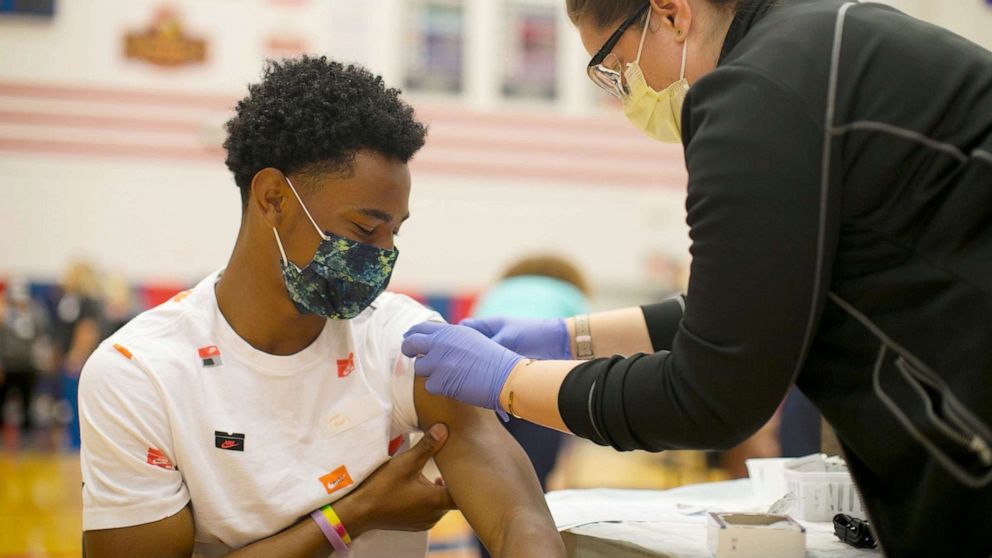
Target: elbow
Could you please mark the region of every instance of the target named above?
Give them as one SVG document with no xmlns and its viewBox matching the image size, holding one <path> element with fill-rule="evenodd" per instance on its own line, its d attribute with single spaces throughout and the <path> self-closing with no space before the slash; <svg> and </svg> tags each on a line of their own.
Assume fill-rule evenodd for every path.
<svg viewBox="0 0 992 558">
<path fill-rule="evenodd" d="M 632 447 L 618 447 L 616 443 L 611 443 L 615 448 L 625 450 L 639 449 L 654 452 L 669 450 L 705 450 L 724 451 L 734 448 L 749 438 L 761 428 L 775 412 L 775 407 L 769 410 L 754 408 L 744 408 L 728 405 L 718 411 L 703 405 L 696 405 L 691 408 L 684 407 L 670 410 L 665 416 L 657 415 L 637 424 L 637 429 L 631 433 L 634 444 L 624 444 Z"/>
<path fill-rule="evenodd" d="M 729 407 L 718 413 L 700 407 L 684 408 L 650 416 L 625 413 L 622 421 L 599 421 L 592 424 L 597 436 L 590 438 L 598 444 L 611 446 L 618 451 L 641 450 L 651 452 L 670 450 L 710 450 L 725 451 L 741 444 L 761 428 L 774 411 L 767 413 Z"/>
<path fill-rule="evenodd" d="M 495 539 L 495 544 L 487 547 L 494 557 L 558 557 L 565 558 L 567 554 L 563 541 L 551 518 L 550 513 L 546 509 L 542 510 L 535 509 L 517 510 L 504 515 L 499 528 L 499 532 Z"/>
<path fill-rule="evenodd" d="M 607 440 L 604 445 L 609 445 L 620 451 L 631 451 L 638 450 L 650 452 L 659 452 L 669 450 L 710 450 L 723 451 L 733 448 L 748 438 L 750 434 L 730 427 L 722 421 L 711 420 L 706 422 L 700 421 L 685 425 L 680 434 L 676 434 L 667 429 L 663 432 L 641 432 L 639 436 L 635 433 L 631 438 L 633 443 L 619 444 L 613 440 Z"/>
<path fill-rule="evenodd" d="M 748 438 L 750 434 L 733 431 L 725 428 L 721 430 L 711 433 L 709 440 L 705 448 L 717 451 L 727 451 L 739 445 Z"/>
<path fill-rule="evenodd" d="M 707 449 L 722 451 L 730 450 L 749 439 L 762 428 L 775 413 L 774 407 L 771 411 L 756 413 L 742 410 L 735 414 L 724 416 L 710 424 L 711 429 L 707 435 L 708 441 L 706 445 Z"/>
</svg>

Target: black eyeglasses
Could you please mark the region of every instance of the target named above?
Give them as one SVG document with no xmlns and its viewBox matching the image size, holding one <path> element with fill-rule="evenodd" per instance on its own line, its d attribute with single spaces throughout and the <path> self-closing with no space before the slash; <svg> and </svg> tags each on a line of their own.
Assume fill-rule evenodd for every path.
<svg viewBox="0 0 992 558">
<path fill-rule="evenodd" d="M 622 69 L 602 64 L 611 53 L 626 30 L 640 18 L 650 6 L 650 3 L 646 3 L 622 23 L 592 58 L 587 67 L 587 74 L 594 83 L 608 93 L 618 98 L 624 98 L 628 93 L 622 79 Z"/>
</svg>

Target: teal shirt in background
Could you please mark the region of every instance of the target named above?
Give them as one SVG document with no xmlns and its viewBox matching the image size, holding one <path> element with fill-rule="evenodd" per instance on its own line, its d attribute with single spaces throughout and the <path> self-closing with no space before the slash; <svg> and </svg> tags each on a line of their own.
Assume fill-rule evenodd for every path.
<svg viewBox="0 0 992 558">
<path fill-rule="evenodd" d="M 512 277 L 501 281 L 483 294 L 477 302 L 473 311 L 473 317 L 482 318 L 494 316 L 503 316 L 525 318 L 547 318 L 568 317 L 588 312 L 588 305 L 582 292 L 571 283 L 543 276 L 524 275 Z"/>
</svg>

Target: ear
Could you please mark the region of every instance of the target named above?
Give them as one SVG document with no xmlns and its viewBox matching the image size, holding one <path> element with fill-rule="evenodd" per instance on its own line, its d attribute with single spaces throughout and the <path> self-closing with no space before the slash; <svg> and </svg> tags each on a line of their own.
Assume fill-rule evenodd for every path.
<svg viewBox="0 0 992 558">
<path fill-rule="evenodd" d="M 251 185 L 251 197 L 249 201 L 249 210 L 256 210 L 269 226 L 275 228 L 279 226 L 285 216 L 285 210 L 289 193 L 285 178 L 282 172 L 277 169 L 269 167 L 258 171 L 253 178 Z"/>
<path fill-rule="evenodd" d="M 692 12 L 688 0 L 650 0 L 652 14 L 650 29 L 653 33 L 663 29 L 671 33 L 677 43 L 684 42 L 689 33 L 693 19 Z"/>
</svg>

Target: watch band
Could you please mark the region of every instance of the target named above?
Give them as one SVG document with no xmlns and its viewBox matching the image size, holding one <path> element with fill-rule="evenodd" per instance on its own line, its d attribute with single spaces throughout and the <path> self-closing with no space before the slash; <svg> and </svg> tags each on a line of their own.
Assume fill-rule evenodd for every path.
<svg viewBox="0 0 992 558">
<path fill-rule="evenodd" d="M 581 315 L 575 316 L 574 320 L 575 328 L 576 358 L 580 360 L 588 360 L 594 357 L 589 317 L 587 313 Z"/>
</svg>

